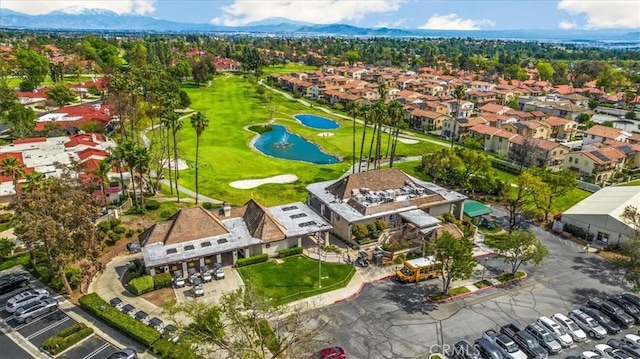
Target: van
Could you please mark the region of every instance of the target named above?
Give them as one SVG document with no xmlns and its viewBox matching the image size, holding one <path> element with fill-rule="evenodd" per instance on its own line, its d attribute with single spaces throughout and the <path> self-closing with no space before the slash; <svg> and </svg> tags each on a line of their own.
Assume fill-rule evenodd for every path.
<svg viewBox="0 0 640 359">
<path fill-rule="evenodd" d="M 475 341 L 475 348 L 479 351 L 481 356 L 485 359 L 507 359 L 503 355 L 501 350 L 494 344 L 485 339 L 486 338 L 481 338 Z"/>
</svg>

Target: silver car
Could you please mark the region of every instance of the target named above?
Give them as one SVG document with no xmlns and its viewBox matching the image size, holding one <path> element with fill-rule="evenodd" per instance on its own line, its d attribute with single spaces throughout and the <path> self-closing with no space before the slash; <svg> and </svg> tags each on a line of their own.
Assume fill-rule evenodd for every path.
<svg viewBox="0 0 640 359">
<path fill-rule="evenodd" d="M 589 337 L 596 339 L 602 339 L 607 335 L 607 331 L 594 319 L 583 312 L 579 310 L 574 310 L 568 313 L 569 318 L 573 320 Z"/>
<path fill-rule="evenodd" d="M 27 323 L 31 322 L 34 318 L 44 314 L 48 312 L 53 312 L 57 310 L 58 304 L 57 300 L 51 297 L 48 297 L 38 302 L 34 303 L 18 308 L 14 314 L 14 317 L 18 323 Z"/>
<path fill-rule="evenodd" d="M 44 289 L 39 289 L 35 290 L 28 290 L 17 294 L 8 300 L 6 304 L 6 312 L 13 313 L 20 307 L 33 302 L 37 302 L 45 298 L 49 297 L 49 292 Z"/>
</svg>

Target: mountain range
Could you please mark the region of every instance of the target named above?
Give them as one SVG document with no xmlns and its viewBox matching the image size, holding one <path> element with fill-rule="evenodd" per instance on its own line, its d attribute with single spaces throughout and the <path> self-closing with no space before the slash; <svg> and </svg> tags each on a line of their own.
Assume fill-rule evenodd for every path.
<svg viewBox="0 0 640 359">
<path fill-rule="evenodd" d="M 292 21 L 285 18 L 271 18 L 237 27 L 219 26 L 211 24 L 182 23 L 134 14 L 119 14 L 106 10 L 72 7 L 40 15 L 29 15 L 0 7 L 0 28 L 11 29 L 50 30 L 143 32 L 182 32 L 266 34 L 297 36 L 418 37 L 452 37 L 559 42 L 596 46 L 617 47 L 640 47 L 640 33 L 621 30 L 585 31 L 577 30 L 564 31 L 554 30 L 487 30 L 467 31 L 378 28 L 366 28 L 343 24 L 324 25 Z"/>
</svg>

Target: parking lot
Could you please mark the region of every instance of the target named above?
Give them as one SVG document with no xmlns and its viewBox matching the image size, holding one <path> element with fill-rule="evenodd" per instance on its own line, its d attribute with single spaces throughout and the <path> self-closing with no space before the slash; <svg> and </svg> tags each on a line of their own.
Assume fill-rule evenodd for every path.
<svg viewBox="0 0 640 359">
<path fill-rule="evenodd" d="M 441 289 L 441 281 L 433 280 L 416 284 L 400 284 L 390 279 L 367 285 L 359 296 L 351 300 L 318 310 L 318 320 L 328 323 L 323 337 L 345 348 L 349 356 L 357 359 L 400 358 L 426 358 L 432 353 L 447 345 L 453 346 L 458 340 L 466 340 L 472 343 L 487 329 L 496 329 L 511 322 L 521 328 L 533 322 L 541 316 L 549 316 L 559 312 L 564 314 L 585 304 L 590 297 L 617 294 L 626 290 L 618 274 L 612 272 L 609 263 L 597 255 L 581 253 L 579 246 L 532 226 L 537 236 L 547 245 L 550 255 L 541 266 L 524 266 L 529 278 L 502 288 L 492 288 L 447 303 L 437 304 L 426 301 L 425 296 Z M 486 261 L 479 259 L 480 264 L 486 264 L 487 273 L 498 273 L 508 268 L 500 257 L 490 256 Z M 581 344 L 574 349 L 562 351 L 557 357 L 579 354 L 584 350 L 593 348 L 596 342 Z M 625 333 L 637 333 L 638 328 L 631 328 Z"/>
<path fill-rule="evenodd" d="M 36 318 L 29 323 L 18 323 L 12 314 L 6 311 L 5 307 L 8 300 L 15 295 L 27 289 L 40 289 L 44 287 L 37 281 L 33 277 L 29 276 L 31 279 L 27 288 L 18 289 L 0 296 L 0 319 L 14 331 L 28 341 L 37 351 L 41 351 L 42 345 L 46 339 L 71 326 L 77 322 L 59 309 L 45 314 Z M 118 349 L 95 334 L 90 337 L 63 354 L 61 357 L 66 358 L 82 359 L 103 358 L 118 350 Z M 53 297 L 60 301 L 65 299 L 53 292 Z"/>
</svg>

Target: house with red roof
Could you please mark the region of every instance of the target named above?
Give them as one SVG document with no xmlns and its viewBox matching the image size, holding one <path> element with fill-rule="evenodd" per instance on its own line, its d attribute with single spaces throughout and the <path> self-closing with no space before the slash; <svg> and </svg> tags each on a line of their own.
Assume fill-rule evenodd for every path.
<svg viewBox="0 0 640 359">
<path fill-rule="evenodd" d="M 69 106 L 63 107 L 57 110 L 50 112 L 39 117 L 34 130 L 37 131 L 44 131 L 47 124 L 55 124 L 59 126 L 64 130 L 77 129 L 83 124 L 94 122 L 101 128 L 105 128 L 114 117 L 109 106 L 100 104 L 83 104 L 81 105 Z"/>
<path fill-rule="evenodd" d="M 593 150 L 571 152 L 565 156 L 563 167 L 577 173 L 582 180 L 591 180 L 598 185 L 605 185 L 614 175 L 625 167 L 626 154 L 618 149 L 611 147 L 606 147 Z"/>
<path fill-rule="evenodd" d="M 226 72 L 237 71 L 241 71 L 242 69 L 242 63 L 238 61 L 232 59 L 221 57 L 217 56 L 219 57 L 216 57 L 214 65 L 215 65 L 216 71 Z"/>
<path fill-rule="evenodd" d="M 560 143 L 539 138 L 532 138 L 519 135 L 509 138 L 510 146 L 509 157 L 513 160 L 526 166 L 538 166 L 542 167 L 551 166 L 557 166 L 563 163 L 565 155 L 570 152 L 570 148 Z"/>
</svg>

